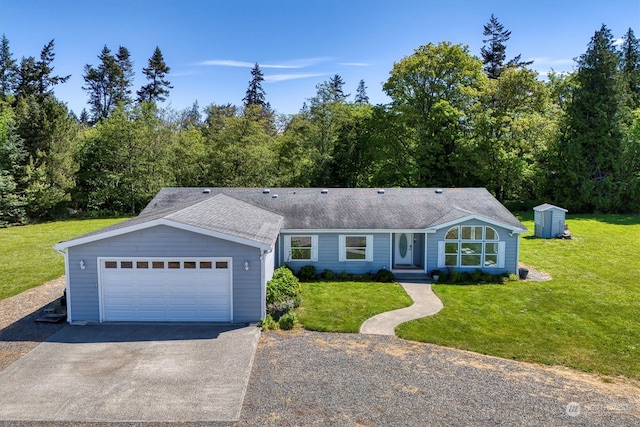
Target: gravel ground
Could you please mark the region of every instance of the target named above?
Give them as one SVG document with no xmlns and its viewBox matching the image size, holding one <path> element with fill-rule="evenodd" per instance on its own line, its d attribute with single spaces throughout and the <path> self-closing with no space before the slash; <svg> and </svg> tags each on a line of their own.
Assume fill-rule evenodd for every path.
<svg viewBox="0 0 640 427">
<path fill-rule="evenodd" d="M 62 310 L 59 300 L 63 293 L 65 285 L 65 280 L 64 276 L 17 295 L 0 301 L 0 372 L 30 351 L 51 335 L 65 326 L 65 322 L 58 324 L 36 323 L 35 319 L 41 315 L 46 308 L 54 308 L 58 313 Z"/>
<path fill-rule="evenodd" d="M 637 383 L 622 379 L 606 383 L 596 376 L 558 367 L 542 367 L 428 344 L 411 342 L 392 337 L 351 334 L 335 334 L 296 330 L 289 332 L 263 332 L 258 348 L 239 423 L 182 423 L 126 424 L 133 427 L 276 426 L 440 426 L 640 426 L 640 388 Z M 3 353 L 17 355 L 10 345 L 35 345 L 61 325 L 36 325 L 31 314 L 0 331 L 0 361 L 5 360 Z M 125 424 L 0 421 L 0 427 L 75 427 L 121 426 Z M 0 305 L 0 319 L 3 314 L 4 305 Z M 577 411 L 568 415 L 567 407 Z"/>
</svg>

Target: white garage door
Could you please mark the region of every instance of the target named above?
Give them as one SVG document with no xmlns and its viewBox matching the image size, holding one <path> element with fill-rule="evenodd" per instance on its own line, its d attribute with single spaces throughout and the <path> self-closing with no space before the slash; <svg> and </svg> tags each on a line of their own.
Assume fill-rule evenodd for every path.
<svg viewBox="0 0 640 427">
<path fill-rule="evenodd" d="M 100 268 L 101 316 L 103 321 L 232 321 L 232 293 L 231 258 L 100 258 L 99 262 Z"/>
</svg>

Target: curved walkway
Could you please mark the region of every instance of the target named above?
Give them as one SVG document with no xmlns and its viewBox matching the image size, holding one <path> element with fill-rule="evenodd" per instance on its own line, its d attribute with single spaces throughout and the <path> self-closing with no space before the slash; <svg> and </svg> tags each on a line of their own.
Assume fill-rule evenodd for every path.
<svg viewBox="0 0 640 427">
<path fill-rule="evenodd" d="M 430 284 L 400 283 L 408 294 L 413 299 L 414 304 L 409 307 L 382 313 L 372 317 L 365 321 L 361 326 L 360 333 L 364 334 L 387 335 L 395 335 L 395 327 L 405 322 L 435 314 L 443 308 L 442 302 L 433 292 Z"/>
</svg>

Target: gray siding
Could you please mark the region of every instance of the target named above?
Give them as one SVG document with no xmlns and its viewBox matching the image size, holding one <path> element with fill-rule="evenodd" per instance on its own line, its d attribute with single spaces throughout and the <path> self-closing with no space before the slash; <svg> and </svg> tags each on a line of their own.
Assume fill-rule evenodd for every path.
<svg viewBox="0 0 640 427">
<path fill-rule="evenodd" d="M 565 213 L 563 210 L 555 208 L 550 208 L 543 211 L 534 211 L 534 234 L 536 237 L 547 238 L 553 238 L 564 232 L 565 218 Z"/>
<path fill-rule="evenodd" d="M 238 322 L 258 321 L 262 315 L 261 286 L 260 249 L 165 226 L 159 226 L 78 246 L 68 248 L 70 292 L 69 299 L 73 320 L 99 321 L 98 274 L 97 257 L 233 257 L 233 321 Z M 82 271 L 78 265 L 81 259 L 85 261 L 86 268 Z M 244 261 L 249 261 L 251 267 L 246 272 L 244 268 Z"/>
<path fill-rule="evenodd" d="M 499 274 L 505 272 L 516 274 L 518 273 L 518 255 L 519 235 L 514 233 L 511 237 L 509 234 L 510 230 L 478 220 L 468 220 L 455 225 L 489 226 L 493 228 L 498 232 L 500 241 L 505 241 L 505 259 L 504 268 L 491 267 L 491 268 L 484 267 L 480 269 L 493 274 Z M 432 234 L 427 234 L 427 265 L 426 269 L 427 273 L 435 269 L 443 269 L 438 267 L 438 242 L 443 241 L 446 233 L 452 226 L 448 226 L 438 230 Z M 460 267 L 459 270 L 466 271 L 473 271 L 479 267 Z"/>
<path fill-rule="evenodd" d="M 391 234 L 387 232 L 385 233 L 316 233 L 310 232 L 304 234 L 314 235 L 318 235 L 318 262 L 302 261 L 293 261 L 285 262 L 286 258 L 284 252 L 283 236 L 287 234 L 281 234 L 276 245 L 277 256 L 276 262 L 278 266 L 287 264 L 296 272 L 302 267 L 309 264 L 314 265 L 319 273 L 326 269 L 332 270 L 335 274 L 344 271 L 351 274 L 363 274 L 368 272 L 374 273 L 381 269 L 390 269 Z M 373 235 L 373 258 L 371 262 L 363 261 L 339 261 L 339 235 L 362 235 L 364 234 Z"/>
</svg>

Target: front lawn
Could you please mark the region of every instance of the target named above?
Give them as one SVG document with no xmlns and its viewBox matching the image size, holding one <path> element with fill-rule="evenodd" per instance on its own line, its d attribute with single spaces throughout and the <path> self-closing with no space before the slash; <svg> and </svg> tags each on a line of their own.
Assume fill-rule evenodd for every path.
<svg viewBox="0 0 640 427">
<path fill-rule="evenodd" d="M 532 238 L 534 224 L 530 218 L 522 222 L 531 230 L 522 239 L 520 258 L 525 263 L 550 274 L 554 279 L 546 282 L 517 282 L 504 285 L 433 285 L 434 292 L 443 300 L 444 309 L 436 315 L 402 324 L 395 330 L 401 338 L 439 344 L 517 360 L 564 366 L 608 376 L 623 375 L 640 380 L 640 216 L 595 215 L 575 216 L 566 218 L 574 240 L 538 239 Z"/>
<path fill-rule="evenodd" d="M 298 318 L 300 322 L 306 329 L 320 331 L 343 332 L 352 332 L 357 333 L 362 323 L 369 318 L 380 313 L 409 306 L 414 303 L 398 283 L 358 282 L 312 282 L 310 283 L 302 283 L 302 304 L 298 311 Z"/>
<path fill-rule="evenodd" d="M 56 278 L 64 274 L 64 257 L 53 249 L 53 245 L 60 241 L 67 240 L 123 220 L 126 218 L 112 219 L 70 220 L 0 229 L 0 300 L 7 298 Z"/>
</svg>

